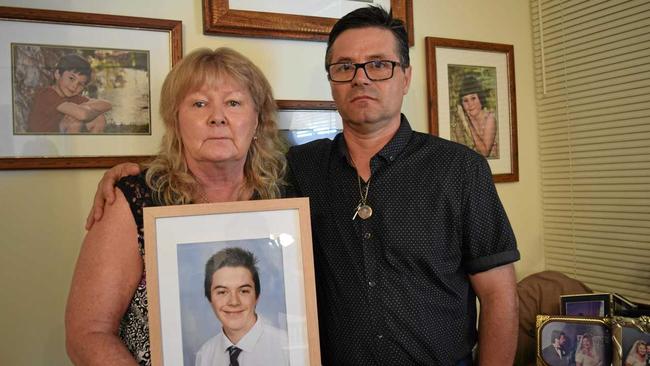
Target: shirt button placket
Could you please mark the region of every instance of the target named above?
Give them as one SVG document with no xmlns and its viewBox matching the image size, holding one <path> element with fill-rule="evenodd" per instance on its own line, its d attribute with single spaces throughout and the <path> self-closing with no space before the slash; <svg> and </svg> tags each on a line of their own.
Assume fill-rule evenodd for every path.
<svg viewBox="0 0 650 366">
<path fill-rule="evenodd" d="M 383 328 L 381 324 L 381 304 L 382 302 L 377 284 L 378 265 L 377 260 L 379 256 L 377 249 L 376 237 L 373 233 L 372 228 L 372 217 L 361 222 L 361 241 L 363 249 L 367 283 L 367 296 L 369 303 L 368 311 L 371 318 L 374 330 L 374 336 L 378 352 L 381 348 L 381 344 L 383 339 Z"/>
</svg>

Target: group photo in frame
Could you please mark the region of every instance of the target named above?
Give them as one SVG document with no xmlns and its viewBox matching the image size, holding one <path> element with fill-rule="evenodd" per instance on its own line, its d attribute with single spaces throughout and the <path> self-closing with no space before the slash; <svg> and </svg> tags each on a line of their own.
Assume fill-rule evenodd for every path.
<svg viewBox="0 0 650 366">
<path fill-rule="evenodd" d="M 515 79 L 514 66 L 514 47 L 510 45 L 432 37 L 425 37 L 426 46 L 428 103 L 429 107 L 429 128 L 431 134 L 468 146 L 486 158 L 491 168 L 494 182 L 514 182 L 519 180 Z"/>
<path fill-rule="evenodd" d="M 0 98 L 7 107 L 0 110 L 0 117 L 5 122 L 0 127 L 0 169 L 85 168 L 106 168 L 125 161 L 140 162 L 146 160 L 157 151 L 163 133 L 162 122 L 158 115 L 159 93 L 165 76 L 182 56 L 181 21 L 89 13 L 6 7 L 0 7 Z"/>
<path fill-rule="evenodd" d="M 258 332 L 261 328 L 266 337 L 265 359 L 280 365 L 319 365 L 320 356 L 309 208 L 309 201 L 305 198 L 265 200 L 144 208 L 145 244 L 145 262 L 147 270 L 151 352 L 152 363 L 156 365 L 174 365 L 215 364 L 220 364 L 218 360 L 206 359 L 216 354 L 226 357 L 227 353 L 215 352 L 223 346 L 229 330 L 247 319 L 257 322 L 249 332 Z M 236 317 L 225 311 L 221 296 L 234 296 L 231 285 L 239 289 L 246 287 L 246 293 L 238 293 Z M 229 256 L 252 257 L 256 259 L 254 271 L 246 267 L 229 267 L 228 263 L 233 263 Z M 252 283 L 246 286 L 237 281 L 236 270 L 243 270 Z M 253 300 L 251 293 L 258 295 Z"/>
<path fill-rule="evenodd" d="M 537 366 L 563 366 L 581 364 L 598 365 L 610 365 L 612 357 L 612 349 L 610 325 L 610 318 L 556 316 L 546 315 L 536 315 Z"/>
<path fill-rule="evenodd" d="M 612 318 L 612 332 L 614 348 L 613 366 L 647 366 L 650 362 L 650 316 L 643 316 L 635 318 L 617 316 Z"/>
<path fill-rule="evenodd" d="M 382 6 L 386 10 L 391 12 L 394 17 L 405 22 L 410 46 L 414 45 L 413 30 L 412 0 L 340 0 L 323 2 L 318 0 L 303 0 L 299 2 L 282 0 L 270 2 L 262 0 L 203 0 L 203 26 L 204 34 L 213 34 L 271 38 L 294 39 L 312 41 L 326 41 L 330 31 L 336 20 L 353 10 L 370 5 Z"/>
</svg>

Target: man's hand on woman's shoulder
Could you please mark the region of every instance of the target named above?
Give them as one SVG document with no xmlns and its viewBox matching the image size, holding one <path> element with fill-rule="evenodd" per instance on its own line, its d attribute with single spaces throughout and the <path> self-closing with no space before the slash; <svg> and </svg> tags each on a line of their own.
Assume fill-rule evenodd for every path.
<svg viewBox="0 0 650 366">
<path fill-rule="evenodd" d="M 103 215 L 104 207 L 113 203 L 115 199 L 115 185 L 120 178 L 131 175 L 136 175 L 140 173 L 140 168 L 138 164 L 126 162 L 126 163 L 119 164 L 106 171 L 98 184 L 97 190 L 95 194 L 92 207 L 87 217 L 85 226 L 86 230 L 90 230 L 95 222 L 99 221 Z"/>
</svg>

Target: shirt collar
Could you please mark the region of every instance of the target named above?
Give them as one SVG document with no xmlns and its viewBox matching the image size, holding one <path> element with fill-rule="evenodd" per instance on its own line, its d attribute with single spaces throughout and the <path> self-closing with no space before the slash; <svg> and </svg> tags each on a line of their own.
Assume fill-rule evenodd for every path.
<svg viewBox="0 0 650 366">
<path fill-rule="evenodd" d="M 255 345 L 260 338 L 263 332 L 263 322 L 261 317 L 258 313 L 256 322 L 252 328 L 244 335 L 237 344 L 233 344 L 228 338 L 222 330 L 222 340 L 225 352 L 229 347 L 233 345 L 241 349 L 246 352 L 252 352 Z"/>
<path fill-rule="evenodd" d="M 379 164 L 379 160 L 388 163 L 394 161 L 397 157 L 405 148 L 407 146 L 412 134 L 412 129 L 408 120 L 404 114 L 401 114 L 400 125 L 394 136 L 390 140 L 371 160 L 371 170 L 374 171 L 375 167 Z M 335 150 L 340 159 L 345 159 L 349 165 L 350 161 L 347 145 L 344 138 L 343 133 L 339 133 L 334 140 Z"/>
</svg>

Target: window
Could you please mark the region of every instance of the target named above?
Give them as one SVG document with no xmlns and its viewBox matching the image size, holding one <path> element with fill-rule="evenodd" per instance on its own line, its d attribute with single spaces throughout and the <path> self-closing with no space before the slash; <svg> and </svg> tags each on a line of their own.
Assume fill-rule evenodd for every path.
<svg viewBox="0 0 650 366">
<path fill-rule="evenodd" d="M 537 107 L 541 162 L 545 257 L 547 269 L 561 271 L 584 282 L 596 292 L 616 292 L 632 300 L 650 302 L 650 1 L 594 0 L 531 0 L 534 46 Z"/>
</svg>

